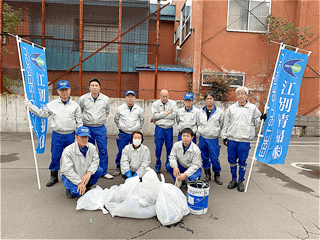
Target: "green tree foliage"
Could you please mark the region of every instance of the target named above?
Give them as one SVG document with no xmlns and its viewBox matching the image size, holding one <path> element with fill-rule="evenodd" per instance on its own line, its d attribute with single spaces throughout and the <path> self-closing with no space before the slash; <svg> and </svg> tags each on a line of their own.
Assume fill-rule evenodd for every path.
<svg viewBox="0 0 320 240">
<path fill-rule="evenodd" d="M 205 78 L 205 82 L 209 83 L 211 89 L 210 89 L 213 93 L 214 94 L 214 98 L 216 101 L 220 101 L 225 102 L 228 100 L 230 86 L 233 82 L 237 80 L 236 78 L 229 76 L 226 74 L 224 72 L 222 76 L 219 75 L 214 72 L 211 72 L 213 73 L 209 75 Z"/>
<path fill-rule="evenodd" d="M 6 3 L 4 3 L 3 6 L 3 32 L 8 32 L 14 34 L 18 33 L 17 32 L 17 27 L 21 25 L 20 24 L 22 20 L 23 15 L 22 10 L 20 7 L 19 10 L 14 10 L 12 6 L 11 6 Z"/>
<path fill-rule="evenodd" d="M 7 33 L 16 34 L 17 32 L 17 27 L 21 25 L 20 24 L 22 20 L 23 15 L 22 10 L 20 7 L 19 10 L 14 10 L 12 6 L 11 6 L 4 2 L 3 7 L 3 32 Z M 19 87 L 23 85 L 21 80 L 13 80 L 4 75 L 3 78 L 4 93 L 7 93 L 5 89 L 7 89 L 11 92 L 13 92 L 12 87 L 15 86 Z M 13 54 L 14 53 L 8 51 L 6 47 L 3 47 L 4 54 L 5 53 Z M 7 38 L 6 39 L 8 43 L 10 39 L 6 36 L 2 36 Z"/>
<path fill-rule="evenodd" d="M 295 22 L 290 22 L 284 18 L 282 17 L 276 18 L 271 15 L 270 15 L 268 19 L 268 25 L 269 29 L 268 32 L 261 34 L 262 35 L 266 35 L 268 39 L 269 44 L 271 42 L 269 41 L 283 42 L 284 44 L 296 47 L 300 47 L 300 46 L 304 47 L 310 44 L 308 39 L 309 39 L 313 37 L 313 32 L 312 34 L 311 30 L 313 26 L 309 26 L 302 28 L 295 26 Z"/>
</svg>

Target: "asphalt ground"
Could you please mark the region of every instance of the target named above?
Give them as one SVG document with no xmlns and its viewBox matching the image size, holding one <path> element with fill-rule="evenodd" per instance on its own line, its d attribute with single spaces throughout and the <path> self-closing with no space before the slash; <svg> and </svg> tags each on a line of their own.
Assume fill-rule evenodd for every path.
<svg viewBox="0 0 320 240">
<path fill-rule="evenodd" d="M 30 133 L 1 133 L 1 239 L 319 239 L 319 138 L 292 138 L 284 165 L 268 165 L 255 161 L 247 193 L 238 192 L 237 189 L 230 190 L 226 188 L 231 179 L 226 148 L 222 143 L 220 158 L 222 168 L 221 177 L 223 181 L 222 187 L 211 182 L 208 208 L 208 212 L 203 215 L 188 214 L 177 224 L 170 227 L 164 227 L 155 217 L 148 219 L 137 219 L 117 217 L 112 218 L 110 214 L 103 215 L 101 210 L 97 211 L 76 210 L 77 199 L 66 199 L 65 192 L 60 176 L 57 184 L 49 188 L 45 186 L 49 178 L 50 148 L 51 134 L 47 136 L 46 150 L 44 154 L 37 155 L 37 160 L 41 185 L 39 191 L 36 175 L 35 164 L 32 149 Z M 117 151 L 115 136 L 108 136 L 109 166 L 110 174 L 115 170 L 115 158 Z M 100 179 L 97 184 L 104 189 L 125 182 L 121 177 L 117 177 L 112 180 Z M 145 144 L 149 147 L 152 155 L 151 167 L 154 168 L 155 161 L 153 137 L 145 137 Z M 251 159 L 255 146 L 252 141 L 247 169 L 246 178 L 250 169 Z M 167 182 L 173 183 L 171 176 L 166 172 L 162 170 Z M 165 154 L 164 149 L 162 156 L 164 170 Z M 186 194 L 187 190 L 183 187 L 182 191 Z"/>
</svg>

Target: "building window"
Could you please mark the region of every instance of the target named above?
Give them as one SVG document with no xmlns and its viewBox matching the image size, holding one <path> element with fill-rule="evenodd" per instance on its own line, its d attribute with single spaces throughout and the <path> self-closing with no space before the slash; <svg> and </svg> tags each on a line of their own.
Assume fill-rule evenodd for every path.
<svg viewBox="0 0 320 240">
<path fill-rule="evenodd" d="M 174 38 L 174 44 L 176 44 L 180 37 L 180 26 L 179 24 L 176 30 L 175 29 Z"/>
<path fill-rule="evenodd" d="M 180 46 L 191 34 L 191 20 L 192 10 L 191 12 L 192 4 L 192 0 L 186 0 L 181 10 L 181 18 L 180 22 L 181 26 L 180 43 Z"/>
<path fill-rule="evenodd" d="M 94 52 L 106 44 L 107 43 L 91 42 L 85 42 L 85 40 L 96 41 L 111 42 L 114 38 L 118 37 L 118 25 L 102 24 L 101 24 L 84 23 L 83 35 L 84 45 L 84 49 L 83 47 L 84 52 Z M 118 44 L 114 44 L 110 43 L 107 47 L 99 52 L 116 53 L 118 52 Z"/>
<path fill-rule="evenodd" d="M 243 86 L 244 84 L 245 76 L 244 74 L 234 73 L 224 73 L 225 74 L 227 78 L 232 77 L 237 79 L 231 83 L 230 87 L 234 87 Z M 223 73 L 215 72 L 213 73 L 211 72 L 205 73 L 206 72 L 202 73 L 202 86 L 209 87 L 211 86 L 210 82 L 206 79 L 209 79 L 211 75 L 216 74 L 214 75 L 221 76 L 223 75 Z"/>
<path fill-rule="evenodd" d="M 265 32 L 268 30 L 267 21 L 269 14 L 270 16 L 271 4 L 271 0 L 229 0 L 227 30 L 230 31 L 256 32 Z"/>
</svg>

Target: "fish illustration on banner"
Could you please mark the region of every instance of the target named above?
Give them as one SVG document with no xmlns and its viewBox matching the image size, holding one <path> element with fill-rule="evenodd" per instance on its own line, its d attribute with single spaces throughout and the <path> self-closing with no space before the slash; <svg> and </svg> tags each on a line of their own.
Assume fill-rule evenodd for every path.
<svg viewBox="0 0 320 240">
<path fill-rule="evenodd" d="M 267 118 L 264 127 L 261 140 L 257 149 L 256 154 L 257 161 L 269 164 L 284 164 L 297 112 L 299 100 L 300 89 L 302 78 L 308 59 L 308 54 L 304 54 L 286 49 L 282 49 L 276 67 L 274 78 L 272 83 L 270 96 L 268 106 Z"/>
<path fill-rule="evenodd" d="M 23 72 L 25 81 L 26 94 L 31 103 L 35 105 L 41 109 L 48 103 L 48 87 L 47 68 L 45 55 L 45 51 L 41 48 L 28 44 L 24 42 L 20 41 L 19 45 L 21 54 Z M 38 146 L 36 150 L 37 153 L 40 154 L 44 153 L 45 149 L 46 138 L 47 130 L 47 120 L 36 116 L 33 113 L 29 112 L 34 132 L 38 140 Z"/>
</svg>

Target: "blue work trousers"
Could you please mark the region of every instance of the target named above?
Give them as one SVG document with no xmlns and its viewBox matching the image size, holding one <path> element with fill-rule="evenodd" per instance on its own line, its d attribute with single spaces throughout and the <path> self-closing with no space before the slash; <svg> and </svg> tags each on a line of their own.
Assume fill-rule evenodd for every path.
<svg viewBox="0 0 320 240">
<path fill-rule="evenodd" d="M 250 142 L 239 142 L 231 140 L 228 140 L 228 146 L 227 150 L 228 154 L 228 161 L 230 165 L 230 169 L 232 177 L 233 180 L 237 180 L 237 163 L 238 161 L 239 169 L 239 177 L 238 181 L 244 181 L 244 179 L 246 168 L 247 165 L 246 160 L 249 154 L 250 146 Z"/>
<path fill-rule="evenodd" d="M 161 155 L 163 143 L 165 143 L 167 156 L 166 161 L 167 164 L 169 160 L 169 155 L 170 155 L 173 144 L 173 128 L 165 129 L 158 126 L 156 126 L 155 129 L 154 139 L 155 145 L 155 150 L 156 162 L 155 169 L 159 171 L 160 171 L 161 167 Z"/>
<path fill-rule="evenodd" d="M 201 178 L 202 170 L 200 167 L 194 174 L 189 177 L 188 178 L 189 181 L 198 180 Z M 166 168 L 169 173 L 170 173 L 173 178 L 174 181 L 176 181 L 176 179 L 173 174 L 173 169 L 170 165 L 170 163 L 169 161 L 166 165 Z M 178 166 L 180 173 L 184 173 L 187 169 L 183 167 L 178 163 Z"/>
<path fill-rule="evenodd" d="M 85 126 L 89 128 L 91 137 L 89 137 L 89 142 L 95 145 L 95 141 L 97 144 L 97 145 L 99 152 L 100 163 L 99 166 L 104 170 L 103 175 L 107 174 L 108 162 L 107 140 L 107 130 L 104 124 L 101 126 L 97 127 Z"/>
<path fill-rule="evenodd" d="M 73 132 L 69 134 L 61 134 L 54 131 L 52 132 L 51 149 L 51 162 L 49 168 L 50 170 L 55 171 L 59 171 L 60 167 L 60 161 L 62 153 L 65 147 L 66 147 L 71 144 L 75 141 L 75 132 Z"/>
<path fill-rule="evenodd" d="M 61 177 L 64 187 L 69 190 L 69 193 L 73 196 L 77 196 L 81 195 L 77 192 L 78 190 L 78 185 L 76 185 L 69 180 L 66 176 L 62 174 Z M 97 172 L 96 170 L 95 174 L 91 175 L 91 177 L 87 184 L 92 186 L 97 183 L 97 182 L 101 177 L 103 174 L 103 169 L 100 167 L 98 167 Z"/>
<path fill-rule="evenodd" d="M 196 145 L 197 143 L 197 138 L 195 133 L 194 136 L 192 140 Z M 182 139 L 180 132 L 178 134 L 178 141 L 181 141 Z"/>
<path fill-rule="evenodd" d="M 219 143 L 218 138 L 214 139 L 207 139 L 200 136 L 199 139 L 199 147 L 201 151 L 201 154 L 203 162 L 203 168 L 206 169 L 210 169 L 210 163 L 212 166 L 212 171 L 215 172 L 220 172 L 221 170 L 220 162 L 219 158 L 221 145 L 220 147 Z"/>
<path fill-rule="evenodd" d="M 119 150 L 116 156 L 116 158 L 115 162 L 117 166 L 120 166 L 120 162 L 122 154 L 122 151 L 125 146 L 130 143 L 132 143 L 131 140 L 131 135 L 133 134 L 122 133 L 124 132 L 119 132 L 119 135 L 117 140 L 116 138 L 117 147 L 118 145 L 118 150 Z"/>
</svg>

